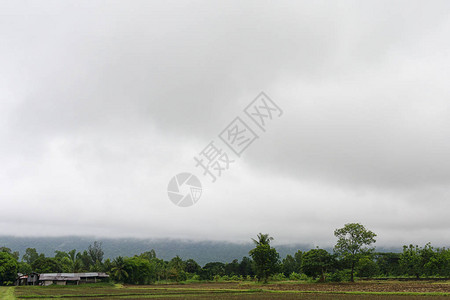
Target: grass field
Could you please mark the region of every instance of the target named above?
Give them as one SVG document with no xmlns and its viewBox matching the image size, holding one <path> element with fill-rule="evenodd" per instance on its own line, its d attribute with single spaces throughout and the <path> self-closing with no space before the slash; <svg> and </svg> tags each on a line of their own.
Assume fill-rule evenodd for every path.
<svg viewBox="0 0 450 300">
<path fill-rule="evenodd" d="M 321 300 L 336 299 L 400 299 L 404 300 L 411 299 L 443 299 L 450 300 L 450 283 L 416 282 L 399 282 L 393 281 L 377 282 L 368 282 L 325 284 L 289 282 L 262 285 L 254 283 L 237 283 L 232 282 L 220 283 L 201 283 L 135 286 L 104 284 L 72 286 L 58 286 L 40 287 L 26 286 L 10 288 L 6 287 L 0 287 L 0 298 L 5 300 L 20 299 L 135 299 L 317 299 Z"/>
<path fill-rule="evenodd" d="M 0 286 L 0 299 L 5 300 L 10 300 L 17 299 L 14 296 L 14 288 L 12 287 L 6 287 Z"/>
</svg>

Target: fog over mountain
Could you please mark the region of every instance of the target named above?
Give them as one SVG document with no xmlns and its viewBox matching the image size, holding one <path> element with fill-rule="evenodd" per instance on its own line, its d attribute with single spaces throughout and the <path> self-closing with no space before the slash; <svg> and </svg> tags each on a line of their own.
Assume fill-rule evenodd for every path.
<svg viewBox="0 0 450 300">
<path fill-rule="evenodd" d="M 169 260 L 178 255 L 185 260 L 192 258 L 202 266 L 207 263 L 219 261 L 225 263 L 231 262 L 235 259 L 241 261 L 244 256 L 249 257 L 248 251 L 254 247 L 254 243 L 236 243 L 220 241 L 204 241 L 198 242 L 187 240 L 161 239 L 141 239 L 131 238 L 113 239 L 109 238 L 81 237 L 72 236 L 64 237 L 20 237 L 2 236 L 0 239 L 0 245 L 5 246 L 15 251 L 19 251 L 20 258 L 31 245 L 40 253 L 44 253 L 48 257 L 54 256 L 55 250 L 62 251 L 69 251 L 75 248 L 79 253 L 85 250 L 97 240 L 101 243 L 105 259 L 109 258 L 113 259 L 119 256 L 131 257 L 150 250 L 154 249 L 158 258 Z M 298 244 L 282 245 L 275 243 L 274 245 L 279 253 L 281 258 L 285 258 L 287 254 L 294 255 L 298 250 L 303 251 L 307 251 L 313 248 L 313 245 L 303 244 Z M 386 252 L 387 251 L 401 251 L 400 247 L 395 248 L 380 248 L 376 251 Z M 330 247 L 327 251 L 333 251 Z"/>
</svg>

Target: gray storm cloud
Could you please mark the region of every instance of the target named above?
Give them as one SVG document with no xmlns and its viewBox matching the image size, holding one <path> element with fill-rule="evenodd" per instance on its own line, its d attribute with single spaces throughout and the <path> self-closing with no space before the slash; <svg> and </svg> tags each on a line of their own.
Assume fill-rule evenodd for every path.
<svg viewBox="0 0 450 300">
<path fill-rule="evenodd" d="M 450 163 L 447 158 L 450 148 L 449 56 L 450 4 L 444 1 L 421 2 L 417 1 L 296 1 L 261 2 L 257 1 L 128 1 L 47 1 L 42 3 L 5 1 L 0 4 L 0 121 L 0 234 L 23 234 L 24 230 L 38 226 L 49 235 L 77 234 L 243 240 L 265 230 L 285 242 L 309 242 L 330 244 L 333 229 L 347 222 L 360 221 L 377 232 L 385 245 L 433 240 L 448 243 L 442 235 L 450 226 L 445 214 L 449 208 Z M 166 197 L 167 180 L 181 171 L 195 170 L 193 157 L 229 123 L 260 91 L 264 91 L 282 107 L 284 112 L 215 185 L 208 185 L 199 203 L 188 210 L 179 210 Z"/>
</svg>

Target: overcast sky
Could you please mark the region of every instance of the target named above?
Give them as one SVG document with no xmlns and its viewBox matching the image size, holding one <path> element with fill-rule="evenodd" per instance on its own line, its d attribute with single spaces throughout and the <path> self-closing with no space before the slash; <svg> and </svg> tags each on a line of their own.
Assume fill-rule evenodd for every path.
<svg viewBox="0 0 450 300">
<path fill-rule="evenodd" d="M 377 246 L 400 246 L 405 243 L 450 245 L 450 1 L 159 1 L 0 1 L 0 234 L 27 236 L 90 235 L 113 237 L 161 237 L 206 240 L 248 241 L 259 232 L 268 232 L 280 243 L 309 243 L 325 247 L 336 243 L 332 232 L 346 223 L 359 222 L 378 234 Z M 270 121 L 265 132 L 252 127 L 260 137 L 239 157 L 234 158 L 217 137 L 237 115 L 254 127 L 242 111 L 262 90 L 283 110 L 283 115 Z M 170 179 L 180 172 L 191 172 L 202 181 L 203 193 L 197 204 L 186 208 L 177 207 L 168 199 L 167 186 Z M 212 140 L 236 160 L 214 184 L 196 165 L 194 159 Z"/>
</svg>

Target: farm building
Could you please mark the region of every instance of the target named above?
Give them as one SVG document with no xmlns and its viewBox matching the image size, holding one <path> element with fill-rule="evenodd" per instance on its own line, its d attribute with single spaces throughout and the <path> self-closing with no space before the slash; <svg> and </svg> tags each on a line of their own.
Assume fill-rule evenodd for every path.
<svg viewBox="0 0 450 300">
<path fill-rule="evenodd" d="M 33 273 L 25 275 L 20 274 L 16 281 L 16 285 L 43 285 L 45 286 L 55 284 L 60 285 L 64 285 L 71 284 L 76 285 L 84 283 L 93 283 L 100 282 L 109 277 L 110 276 L 105 273 L 90 272 L 92 273 L 40 273 L 42 274 Z"/>
<path fill-rule="evenodd" d="M 36 285 L 40 284 L 38 282 L 39 274 L 37 273 L 23 274 L 19 273 L 18 276 L 18 278 L 16 280 L 16 285 Z"/>
</svg>

